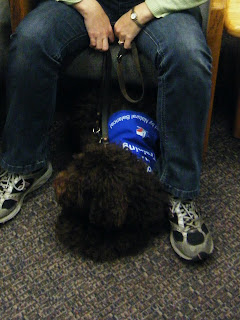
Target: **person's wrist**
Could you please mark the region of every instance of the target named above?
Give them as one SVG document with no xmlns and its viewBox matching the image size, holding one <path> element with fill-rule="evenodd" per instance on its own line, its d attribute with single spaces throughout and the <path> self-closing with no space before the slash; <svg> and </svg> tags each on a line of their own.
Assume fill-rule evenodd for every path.
<svg viewBox="0 0 240 320">
<path fill-rule="evenodd" d="M 77 3 L 73 4 L 74 7 L 78 6 L 83 0 L 79 0 Z"/>
<path fill-rule="evenodd" d="M 142 27 L 150 21 L 155 18 L 154 16 L 148 7 L 145 2 L 143 2 L 138 5 L 134 7 L 134 10 L 137 16 L 137 20 L 138 22 Z M 131 9 L 130 13 L 130 17 L 131 17 L 132 9 Z"/>
<path fill-rule="evenodd" d="M 131 12 L 130 17 L 133 22 L 140 28 L 142 28 L 145 26 L 139 22 L 138 19 L 138 15 L 135 10 L 135 8 L 134 6 L 131 10 Z"/>
<path fill-rule="evenodd" d="M 99 3 L 95 0 L 87 0 L 89 1 L 84 0 L 80 0 L 80 1 L 72 6 L 84 17 L 88 15 L 90 11 L 91 13 L 92 11 L 93 10 L 97 10 L 97 8 L 99 5 Z"/>
<path fill-rule="evenodd" d="M 73 7 L 78 11 L 81 13 L 82 13 L 81 10 L 82 12 L 82 8 L 83 0 L 80 0 L 80 1 L 74 4 Z"/>
</svg>

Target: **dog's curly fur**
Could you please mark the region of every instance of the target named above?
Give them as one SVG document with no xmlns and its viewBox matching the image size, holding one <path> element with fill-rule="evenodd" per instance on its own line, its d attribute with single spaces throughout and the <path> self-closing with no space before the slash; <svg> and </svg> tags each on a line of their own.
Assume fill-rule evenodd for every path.
<svg viewBox="0 0 240 320">
<path fill-rule="evenodd" d="M 73 117 L 71 123 L 72 141 L 75 140 L 74 146 L 77 153 L 67 169 L 59 173 L 54 182 L 54 186 L 57 198 L 60 204 L 65 211 L 71 210 L 75 212 L 84 219 L 88 219 L 92 223 L 98 226 L 102 226 L 106 229 L 119 228 L 125 225 L 134 224 L 139 225 L 163 220 L 164 215 L 165 195 L 155 174 L 151 173 L 147 173 L 145 163 L 130 152 L 115 144 L 109 144 L 105 146 L 98 143 L 97 138 L 93 135 L 92 130 L 95 124 L 95 120 L 96 110 L 88 105 L 86 109 L 79 107 L 73 111 Z"/>
</svg>

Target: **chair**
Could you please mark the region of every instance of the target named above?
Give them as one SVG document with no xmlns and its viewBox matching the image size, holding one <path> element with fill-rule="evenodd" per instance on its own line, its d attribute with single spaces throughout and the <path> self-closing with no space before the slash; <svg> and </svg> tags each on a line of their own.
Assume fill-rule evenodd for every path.
<svg viewBox="0 0 240 320">
<path fill-rule="evenodd" d="M 213 105 L 217 75 L 219 59 L 222 37 L 224 22 L 225 4 L 225 0 L 210 0 L 209 3 L 204 4 L 201 9 L 203 13 L 203 26 L 208 44 L 211 50 L 213 59 L 212 74 L 212 82 L 211 99 L 207 124 L 205 134 L 203 155 L 205 157 L 208 146 L 210 128 Z M 11 13 L 11 21 L 12 31 L 14 32 L 18 24 L 24 17 L 36 4 L 36 0 L 9 0 Z M 94 50 L 86 49 L 85 52 L 81 53 L 81 60 L 78 56 L 72 63 L 66 71 L 67 75 L 69 72 L 73 76 L 77 76 L 76 73 L 80 69 L 85 71 L 80 74 L 85 75 L 91 73 L 91 72 L 96 75 L 96 64 L 95 62 L 86 70 L 86 66 L 97 57 L 94 57 Z M 144 62 L 142 70 L 148 82 L 154 84 L 153 74 L 155 77 L 155 72 L 153 67 L 149 67 L 149 63 Z M 141 56 L 139 60 L 145 60 Z M 90 59 L 92 55 L 93 59 Z"/>
<path fill-rule="evenodd" d="M 228 0 L 227 3 L 226 9 L 225 28 L 228 33 L 234 37 L 235 37 L 239 38 L 239 42 L 240 42 L 240 1 L 238 0 Z M 237 100 L 236 103 L 236 113 L 234 129 L 233 136 L 239 139 L 240 139 L 240 61 L 236 59 L 236 77 L 235 81 L 236 95 Z"/>
</svg>

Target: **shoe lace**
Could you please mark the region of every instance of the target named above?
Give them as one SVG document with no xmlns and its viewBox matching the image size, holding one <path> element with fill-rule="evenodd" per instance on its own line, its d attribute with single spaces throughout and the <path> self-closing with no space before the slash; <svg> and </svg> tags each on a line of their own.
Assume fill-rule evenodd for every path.
<svg viewBox="0 0 240 320">
<path fill-rule="evenodd" d="M 8 171 L 4 171 L 0 173 L 0 192 L 6 199 L 6 195 L 11 193 L 14 188 L 17 191 L 21 191 L 25 189 L 26 183 L 24 179 L 21 175 L 12 173 L 9 173 Z"/>
<path fill-rule="evenodd" d="M 179 199 L 172 199 L 170 202 L 172 207 L 171 208 L 172 213 L 176 213 L 176 214 L 178 218 L 178 224 L 185 229 L 185 231 L 196 229 L 200 216 L 197 212 L 195 202 L 193 201 L 187 201 L 183 202 Z"/>
</svg>

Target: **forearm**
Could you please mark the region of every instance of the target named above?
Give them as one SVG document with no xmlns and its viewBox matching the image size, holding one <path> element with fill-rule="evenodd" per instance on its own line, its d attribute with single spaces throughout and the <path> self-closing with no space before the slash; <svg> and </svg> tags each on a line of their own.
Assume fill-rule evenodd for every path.
<svg viewBox="0 0 240 320">
<path fill-rule="evenodd" d="M 99 6 L 99 4 L 97 0 L 90 0 L 92 1 L 86 0 L 81 0 L 83 1 L 75 0 L 55 0 L 58 2 L 62 2 L 68 5 L 70 5 L 74 7 L 77 11 L 83 15 L 87 13 L 86 12 L 89 7 L 89 6 L 93 9 L 94 9 L 93 7 L 97 5 Z"/>
<path fill-rule="evenodd" d="M 138 9 L 139 20 L 143 25 L 154 18 L 159 18 L 173 12 L 184 10 L 199 6 L 208 0 L 146 0 L 135 7 Z M 80 2 L 77 0 L 55 0 L 60 1 L 65 3 L 69 5 L 73 5 L 80 13 L 88 4 L 88 0 L 84 0 Z"/>
<path fill-rule="evenodd" d="M 135 12 L 137 13 L 138 17 L 138 21 L 143 25 L 144 25 L 148 22 L 155 18 L 153 14 L 150 10 L 146 3 L 147 2 L 143 2 L 136 6 L 135 7 Z"/>
<path fill-rule="evenodd" d="M 97 0 L 82 0 L 80 3 L 79 0 L 67 0 L 70 1 L 75 1 L 72 5 L 82 16 L 86 16 L 87 13 L 92 11 L 93 10 L 97 10 L 97 6 L 98 7 L 100 6 Z M 64 1 L 62 2 L 66 3 L 65 0 L 56 0 L 59 1 Z"/>
<path fill-rule="evenodd" d="M 81 0 L 83 1 L 75 0 L 57 0 L 55 1 L 66 3 L 64 4 L 70 5 L 76 9 L 85 19 L 87 15 L 91 14 L 95 11 L 96 12 L 98 12 L 99 8 L 102 8 L 98 1 L 96 0 Z"/>
<path fill-rule="evenodd" d="M 208 0 L 145 0 L 145 1 L 141 3 L 135 7 L 135 10 L 138 16 L 138 21 L 143 25 L 155 18 L 158 18 L 163 17 L 168 14 L 172 12 L 180 11 L 196 7 L 206 2 Z"/>
</svg>

